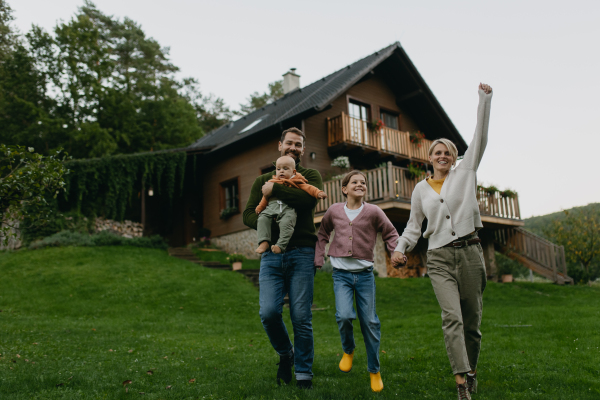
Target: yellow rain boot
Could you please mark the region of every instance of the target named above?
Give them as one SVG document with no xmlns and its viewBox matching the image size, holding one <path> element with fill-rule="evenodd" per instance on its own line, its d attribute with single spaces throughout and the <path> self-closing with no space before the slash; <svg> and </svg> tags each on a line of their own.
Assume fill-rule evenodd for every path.
<svg viewBox="0 0 600 400">
<path fill-rule="evenodd" d="M 347 373 L 351 371 L 352 367 L 354 351 L 350 354 L 344 353 L 342 358 L 339 364 L 339 368 L 341 372 Z"/>
<path fill-rule="evenodd" d="M 381 392 L 383 389 L 383 384 L 380 372 L 376 372 L 378 373 L 370 373 L 371 388 L 373 392 Z"/>
</svg>

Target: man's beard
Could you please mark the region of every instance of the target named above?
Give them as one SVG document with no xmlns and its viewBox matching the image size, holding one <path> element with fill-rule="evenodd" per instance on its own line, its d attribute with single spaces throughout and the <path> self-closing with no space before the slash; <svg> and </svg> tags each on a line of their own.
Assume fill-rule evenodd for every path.
<svg viewBox="0 0 600 400">
<path fill-rule="evenodd" d="M 293 158 L 295 162 L 299 161 L 300 157 L 300 153 L 295 152 L 290 150 L 286 150 L 282 155 L 283 156 L 289 156 Z"/>
</svg>

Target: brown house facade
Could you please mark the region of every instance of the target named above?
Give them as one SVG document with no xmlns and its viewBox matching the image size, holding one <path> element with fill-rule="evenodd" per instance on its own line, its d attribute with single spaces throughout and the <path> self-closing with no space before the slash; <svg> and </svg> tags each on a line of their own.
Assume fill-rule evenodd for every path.
<svg viewBox="0 0 600 400">
<path fill-rule="evenodd" d="M 182 204 L 193 202 L 197 211 L 192 223 L 210 230 L 213 242 L 228 251 L 254 257 L 257 233 L 243 225 L 242 213 L 256 177 L 272 168 L 272 163 L 279 155 L 277 147 L 281 132 L 292 126 L 302 129 L 307 136 L 305 153 L 300 161 L 303 166 L 318 170 L 326 179 L 325 190 L 330 198 L 318 205 L 315 221 L 317 227 L 328 205 L 342 200 L 338 175 L 344 171 L 331 165 L 335 157 L 346 156 L 353 168 L 367 171 L 369 178 L 368 201 L 381 207 L 401 234 L 410 214 L 410 197 L 414 186 L 425 175 L 416 177 L 408 169 L 409 164 L 426 166 L 428 148 L 432 140 L 445 137 L 456 143 L 460 156 L 466 151 L 467 145 L 398 42 L 305 87 L 299 87 L 299 76 L 292 70 L 284 75 L 285 97 L 212 132 L 188 147 L 186 151 L 197 158 L 196 172 L 201 174 L 194 201 L 189 194 L 182 199 Z M 509 254 L 520 252 L 528 254 L 536 268 L 553 274 L 557 281 L 568 279 L 560 259 L 560 249 L 549 243 L 543 251 L 545 258 L 533 255 L 527 246 L 518 246 L 522 239 L 518 197 L 505 197 L 480 191 L 478 195 L 484 228 L 481 232 L 489 276 L 495 276 L 494 247 Z M 425 239 L 410 255 L 409 267 L 398 271 L 391 268 L 379 239 L 376 248 L 376 268 L 380 276 L 421 276 L 426 270 Z M 190 217 L 178 230 L 190 233 L 179 239 L 184 245 L 194 240 Z M 371 123 L 382 120 L 384 127 L 374 128 Z M 425 133 L 425 139 L 415 139 L 415 132 Z M 230 215 L 225 219 L 219 218 L 223 212 Z"/>
</svg>

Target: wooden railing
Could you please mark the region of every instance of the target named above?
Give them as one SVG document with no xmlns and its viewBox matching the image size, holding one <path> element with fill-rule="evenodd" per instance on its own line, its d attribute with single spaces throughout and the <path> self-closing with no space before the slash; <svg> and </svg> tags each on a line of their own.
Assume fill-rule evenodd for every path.
<svg viewBox="0 0 600 400">
<path fill-rule="evenodd" d="M 396 154 L 422 161 L 427 161 L 429 147 L 432 142 L 423 138 L 419 144 L 410 143 L 410 136 L 409 132 L 400 131 L 385 126 L 381 130 L 373 132 L 368 129 L 366 121 L 354 118 L 343 112 L 338 116 L 327 119 L 328 131 L 328 145 L 331 146 L 342 143 L 350 143 L 392 154 Z"/>
<path fill-rule="evenodd" d="M 505 218 L 520 219 L 520 211 L 517 195 L 513 198 L 508 197 L 504 197 L 498 192 L 491 195 L 485 192 L 482 188 L 478 188 L 477 193 L 477 197 L 481 214 L 498 216 Z"/>
<path fill-rule="evenodd" d="M 409 202 L 416 184 L 420 181 L 425 178 L 425 175 L 415 178 L 409 178 L 408 168 L 394 166 L 389 161 L 386 166 L 366 171 L 367 179 L 368 180 L 366 200 L 372 202 L 388 200 L 395 200 Z M 503 218 L 520 219 L 520 214 L 517 194 L 514 198 L 502 198 L 497 192 L 492 196 L 487 195 L 484 191 L 479 191 L 477 195 L 481 215 L 495 216 Z M 316 211 L 318 213 L 326 211 L 332 204 L 345 201 L 341 188 L 342 177 L 338 179 L 324 182 L 324 190 L 327 194 L 328 198 L 318 203 Z"/>
<path fill-rule="evenodd" d="M 573 283 L 572 278 L 568 277 L 564 250 L 563 246 L 559 246 L 533 233 L 521 228 L 507 228 L 495 230 L 495 241 L 502 251 L 512 258 L 516 259 L 532 270 L 560 284 L 569 283 Z"/>
</svg>

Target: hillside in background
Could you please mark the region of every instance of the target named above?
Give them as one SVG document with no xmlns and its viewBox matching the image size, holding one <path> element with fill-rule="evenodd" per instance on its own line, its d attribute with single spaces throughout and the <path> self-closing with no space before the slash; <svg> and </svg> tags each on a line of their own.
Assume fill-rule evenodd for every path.
<svg viewBox="0 0 600 400">
<path fill-rule="evenodd" d="M 557 212 L 540 216 L 535 216 L 530 218 L 524 219 L 526 229 L 536 234 L 549 239 L 543 232 L 550 227 L 552 221 L 557 220 L 565 220 L 565 215 L 564 211 Z M 580 207 L 575 207 L 565 211 L 585 210 L 589 209 L 600 213 L 600 203 L 591 203 L 587 205 Z"/>
</svg>

